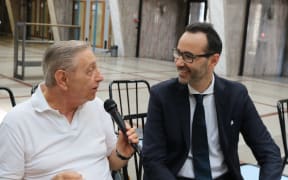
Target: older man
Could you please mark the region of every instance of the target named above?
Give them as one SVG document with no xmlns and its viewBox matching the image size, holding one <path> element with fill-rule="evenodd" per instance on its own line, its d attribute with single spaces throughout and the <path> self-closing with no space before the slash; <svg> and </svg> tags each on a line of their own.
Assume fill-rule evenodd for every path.
<svg viewBox="0 0 288 180">
<path fill-rule="evenodd" d="M 103 78 L 96 64 L 96 58 L 90 46 L 86 42 L 78 41 L 65 41 L 63 42 L 57 42 L 47 49 L 43 60 L 44 82 L 40 84 L 38 88 L 31 98 L 25 102 L 18 105 L 9 112 L 4 119 L 0 127 L 0 179 L 51 180 L 71 179 L 76 180 L 80 179 L 93 180 L 97 179 L 106 180 L 112 179 L 110 170 L 116 170 L 125 165 L 134 151 L 130 143 L 138 143 L 138 137 L 134 128 L 127 127 L 126 136 L 120 132 L 117 140 L 114 131 L 111 118 L 105 111 L 103 107 L 103 102 L 95 95 Z"/>
</svg>

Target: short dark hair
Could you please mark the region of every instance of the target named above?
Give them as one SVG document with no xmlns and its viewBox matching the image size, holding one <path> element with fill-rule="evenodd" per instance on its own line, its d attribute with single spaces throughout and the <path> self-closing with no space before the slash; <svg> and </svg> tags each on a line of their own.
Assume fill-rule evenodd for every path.
<svg viewBox="0 0 288 180">
<path fill-rule="evenodd" d="M 213 27 L 213 25 L 209 23 L 205 22 L 199 22 L 191 24 L 190 24 L 186 26 L 185 31 L 185 32 L 189 32 L 194 33 L 201 32 L 205 34 L 206 34 L 208 44 L 207 45 L 207 50 L 206 48 L 207 53 L 217 53 L 221 54 L 222 50 L 222 42 L 218 34 Z"/>
</svg>

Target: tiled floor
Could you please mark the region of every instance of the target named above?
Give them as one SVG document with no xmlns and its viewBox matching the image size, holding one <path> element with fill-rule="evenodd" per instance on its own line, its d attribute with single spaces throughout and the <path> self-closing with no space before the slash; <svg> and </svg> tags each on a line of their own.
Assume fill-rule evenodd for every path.
<svg viewBox="0 0 288 180">
<path fill-rule="evenodd" d="M 108 54 L 97 53 L 98 59 L 98 64 L 105 79 L 102 83 L 97 94 L 101 98 L 104 100 L 108 98 L 108 86 L 110 81 L 117 79 L 145 79 L 152 85 L 164 80 L 168 79 L 177 75 L 175 67 L 173 62 L 161 61 L 150 59 L 140 59 L 128 57 L 111 58 Z M 260 115 L 267 126 L 277 144 L 282 147 L 281 135 L 278 120 L 278 116 L 276 108 L 276 102 L 280 99 L 288 98 L 288 78 L 266 77 L 255 78 L 249 77 L 236 77 L 226 77 L 226 78 L 238 81 L 246 85 Z M 0 85 L 8 87 L 12 90 L 16 98 L 16 104 L 20 103 L 30 97 L 30 91 L 32 86 L 42 80 L 42 74 L 41 67 L 27 67 L 25 70 L 26 75 L 25 80 L 18 80 L 13 78 L 13 41 L 8 38 L 0 37 Z M 41 60 L 44 47 L 39 45 L 29 45 L 26 52 L 27 53 L 26 58 L 32 60 Z M 239 143 L 239 149 L 240 159 L 244 162 L 256 163 L 250 151 L 241 139 Z M 0 91 L 0 119 L 4 112 L 12 108 L 11 107 L 7 93 Z M 288 174 L 288 169 L 287 167 L 283 173 Z M 143 97 L 147 99 L 149 97 Z"/>
</svg>

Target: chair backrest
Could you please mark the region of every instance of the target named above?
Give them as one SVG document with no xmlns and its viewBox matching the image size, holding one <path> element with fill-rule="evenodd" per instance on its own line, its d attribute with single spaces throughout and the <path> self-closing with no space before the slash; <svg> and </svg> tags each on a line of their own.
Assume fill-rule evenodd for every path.
<svg viewBox="0 0 288 180">
<path fill-rule="evenodd" d="M 120 113 L 123 118 L 123 120 L 128 121 L 131 127 L 136 127 L 139 137 L 140 141 L 139 145 L 141 149 L 144 131 L 144 125 L 146 121 L 148 104 L 150 93 L 150 86 L 148 82 L 144 80 L 113 80 L 109 85 L 109 98 L 114 100 L 116 102 L 118 109 Z M 137 180 L 141 180 L 142 172 L 142 159 L 135 152 L 134 157 L 134 162 Z M 128 172 L 127 167 L 123 167 L 123 175 L 125 180 L 128 179 Z"/>
<path fill-rule="evenodd" d="M 150 86 L 148 82 L 144 80 L 113 80 L 109 85 L 109 98 L 114 100 L 116 103 L 119 111 L 124 120 L 130 121 L 129 122 L 130 126 L 134 127 L 135 126 L 138 128 L 142 128 L 144 134 L 144 125 L 147 114 L 148 98 L 149 100 L 150 92 Z"/>
<path fill-rule="evenodd" d="M 12 106 L 14 107 L 16 104 L 15 98 L 13 92 L 11 91 L 12 90 L 6 87 L 2 87 L 1 85 L 0 90 L 2 90 L 6 91 L 9 95 L 10 101 Z"/>
<path fill-rule="evenodd" d="M 288 113 L 287 115 L 288 107 L 288 99 L 282 99 L 277 102 L 277 108 L 279 119 L 280 126 L 282 138 L 283 146 L 284 155 L 283 162 L 283 169 L 287 163 L 288 153 L 287 141 L 286 134 L 286 128 L 285 119 L 287 122 L 288 118 Z"/>
<path fill-rule="evenodd" d="M 37 89 L 39 85 L 38 83 L 34 85 L 33 85 L 30 92 L 31 95 L 34 94 Z"/>
</svg>

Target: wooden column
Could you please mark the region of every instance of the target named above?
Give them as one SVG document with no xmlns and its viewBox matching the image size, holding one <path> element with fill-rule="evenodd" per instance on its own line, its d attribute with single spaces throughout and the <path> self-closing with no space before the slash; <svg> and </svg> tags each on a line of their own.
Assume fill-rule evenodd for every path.
<svg viewBox="0 0 288 180">
<path fill-rule="evenodd" d="M 50 17 L 51 24 L 57 24 L 56 15 L 55 13 L 54 0 L 47 0 L 48 8 L 49 13 Z M 58 27 L 54 26 L 53 25 L 52 29 L 54 40 L 55 41 L 60 41 L 60 38 L 59 31 Z"/>
</svg>

